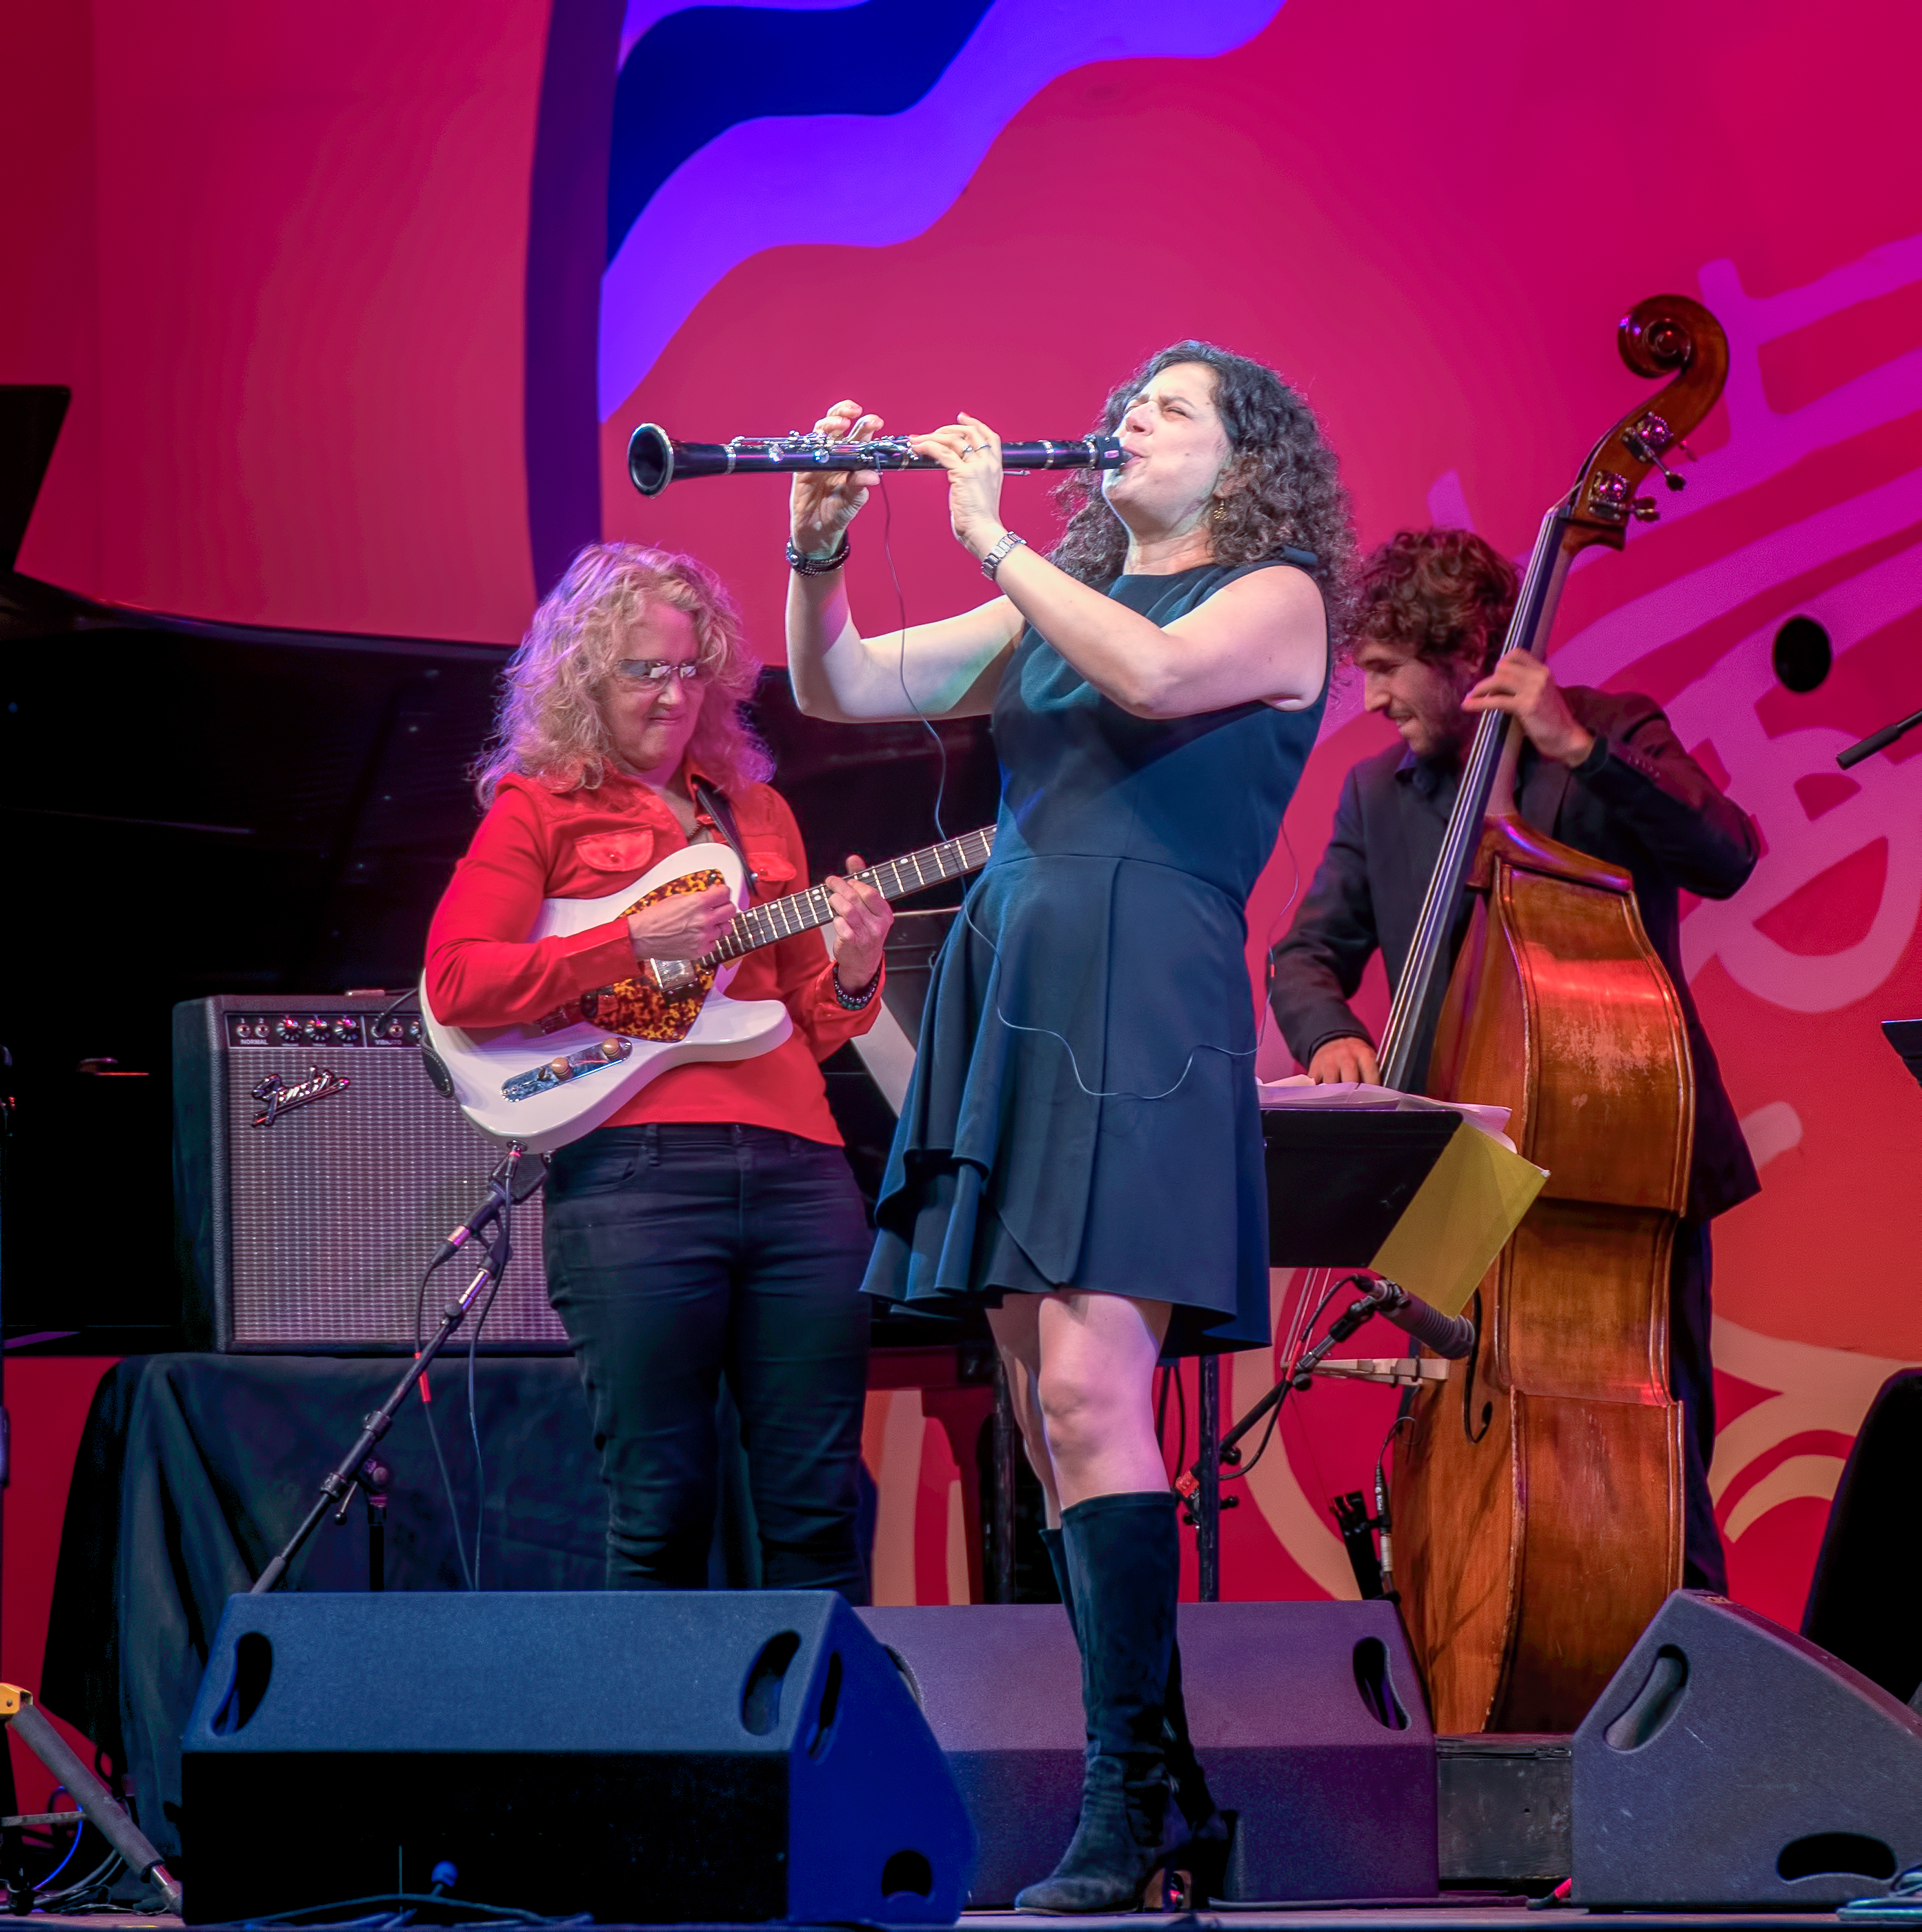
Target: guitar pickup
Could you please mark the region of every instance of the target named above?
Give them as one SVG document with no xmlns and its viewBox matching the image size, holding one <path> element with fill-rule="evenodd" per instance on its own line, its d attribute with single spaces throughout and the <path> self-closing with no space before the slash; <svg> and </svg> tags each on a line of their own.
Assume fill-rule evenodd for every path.
<svg viewBox="0 0 1922 1932">
<path fill-rule="evenodd" d="M 503 1083 L 501 1092 L 510 1102 L 524 1100 L 628 1059 L 632 1050 L 632 1042 L 625 1039 L 609 1037 L 569 1055 L 555 1058 L 524 1071 Z"/>
</svg>

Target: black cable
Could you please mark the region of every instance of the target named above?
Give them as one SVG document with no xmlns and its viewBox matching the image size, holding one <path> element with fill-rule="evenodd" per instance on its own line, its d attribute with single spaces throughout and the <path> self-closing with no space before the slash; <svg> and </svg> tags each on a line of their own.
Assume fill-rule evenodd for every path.
<svg viewBox="0 0 1922 1932">
<path fill-rule="evenodd" d="M 1245 1478 L 1265 1454 L 1278 1425 L 1281 1411 L 1286 1398 L 1285 1393 L 1272 1408 L 1261 1438 L 1252 1456 L 1218 1478 L 1223 1482 Z M 1303 1352 L 1311 1344 L 1314 1332 L 1332 1298 L 1342 1287 L 1359 1279 L 1351 1274 L 1329 1286 L 1301 1333 L 1297 1353 Z M 1284 1384 L 1292 1382 L 1293 1363 L 1289 1364 L 1282 1378 Z"/>
<path fill-rule="evenodd" d="M 478 1425 L 476 1388 L 476 1362 L 478 1345 L 485 1322 L 503 1282 L 506 1261 L 494 1274 L 485 1302 L 478 1310 L 470 1332 L 467 1367 L 467 1394 L 470 1435 L 476 1459 L 476 1512 L 471 1588 L 480 1588 L 482 1544 L 486 1504 L 486 1492 L 483 1451 Z M 506 1190 L 499 1240 L 503 1255 L 510 1255 L 514 1203 L 511 1184 Z"/>
<path fill-rule="evenodd" d="M 1378 1490 L 1386 1490 L 1386 1463 L 1389 1451 L 1398 1431 L 1413 1420 L 1412 1413 L 1404 1412 L 1397 1414 L 1384 1436 L 1375 1463 L 1376 1480 Z"/>
<path fill-rule="evenodd" d="M 454 1545 L 465 1587 L 471 1592 L 476 1586 L 468 1566 L 461 1514 L 435 1422 L 427 1388 L 422 1387 L 421 1411 L 440 1474 L 452 1529 Z M 432 1265 L 422 1275 L 417 1294 L 414 1329 L 415 1355 L 418 1360 L 422 1346 L 422 1328 L 425 1296 L 428 1282 L 435 1270 Z M 422 1372 L 422 1380 L 425 1384 L 427 1375 Z"/>
<path fill-rule="evenodd" d="M 941 734 L 914 700 L 905 676 L 905 639 L 908 624 L 904 595 L 891 546 L 891 503 L 884 472 L 878 482 L 884 511 L 883 546 L 896 596 L 899 631 L 897 654 L 897 676 L 911 714 L 920 722 L 935 743 L 939 762 L 937 792 L 932 815 L 938 838 L 944 843 L 947 838 L 941 815 L 947 776 L 947 753 Z"/>
<path fill-rule="evenodd" d="M 1262 1436 L 1253 1454 L 1237 1466 L 1218 1475 L 1218 1484 L 1245 1478 L 1263 1458 L 1278 1426 L 1281 1408 L 1286 1399 L 1285 1393 L 1270 1412 Z"/>
<path fill-rule="evenodd" d="M 497 1905 L 450 1897 L 443 1893 L 416 1894 L 392 1892 L 320 1903 L 271 1914 L 253 1916 L 239 1922 L 244 1927 L 260 1927 L 284 1924 L 317 1913 L 338 1913 L 359 1906 L 379 1905 L 452 1906 L 482 1913 L 511 1922 L 536 1926 L 569 1927 L 593 1923 L 587 1915 L 546 1916 L 524 1908 Z"/>
<path fill-rule="evenodd" d="M 104 1894 L 127 1867 L 120 1852 L 113 1850 L 90 1874 L 60 1891 L 36 1896 L 34 1910 L 41 1912 L 68 1910 L 91 1902 Z"/>
<path fill-rule="evenodd" d="M 418 998 L 419 990 L 418 987 L 410 987 L 402 990 L 386 1007 L 366 1023 L 366 1034 L 370 1042 L 373 1040 L 376 1029 L 406 1000 Z"/>
</svg>

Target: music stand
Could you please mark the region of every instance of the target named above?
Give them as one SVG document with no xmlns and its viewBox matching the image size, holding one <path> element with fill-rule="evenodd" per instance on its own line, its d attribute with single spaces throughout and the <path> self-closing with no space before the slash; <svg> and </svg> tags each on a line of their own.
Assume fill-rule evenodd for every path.
<svg viewBox="0 0 1922 1932">
<path fill-rule="evenodd" d="M 1898 1021 L 1885 1021 L 1880 1023 L 1886 1039 L 1918 1082 L 1922 1084 L 1922 1018 Z"/>
<path fill-rule="evenodd" d="M 1269 1261 L 1272 1267 L 1365 1269 L 1381 1248 L 1458 1131 L 1475 1131 L 1453 1112 L 1279 1108 L 1263 1109 L 1264 1160 L 1269 1208 Z M 1189 1504 L 1197 1528 L 1198 1595 L 1202 1601 L 1219 1600 L 1220 1356 L 1203 1356 L 1199 1370 L 1197 1488 Z"/>
</svg>

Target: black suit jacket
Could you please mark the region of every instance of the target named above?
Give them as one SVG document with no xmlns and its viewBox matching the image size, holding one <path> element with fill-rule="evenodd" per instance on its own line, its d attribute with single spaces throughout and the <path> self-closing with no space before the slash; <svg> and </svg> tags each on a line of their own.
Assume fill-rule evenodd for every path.
<svg viewBox="0 0 1922 1932">
<path fill-rule="evenodd" d="M 1760 856 L 1754 824 L 1688 756 L 1652 699 L 1565 687 L 1570 710 L 1596 740 L 1589 758 L 1574 770 L 1524 747 L 1517 774 L 1517 800 L 1523 819 L 1539 831 L 1631 873 L 1644 925 L 1676 987 L 1685 1013 L 1696 1078 L 1695 1126 L 1688 1218 L 1705 1220 L 1758 1191 L 1759 1182 L 1680 966 L 1678 891 L 1723 900 L 1744 884 Z M 1458 785 L 1459 775 L 1392 747 L 1352 768 L 1344 784 L 1327 851 L 1287 935 L 1272 955 L 1271 1004 L 1292 1053 L 1305 1066 L 1322 1044 L 1340 1036 L 1368 1036 L 1347 1004 L 1371 955 L 1380 947 L 1392 987 L 1403 968 Z"/>
</svg>

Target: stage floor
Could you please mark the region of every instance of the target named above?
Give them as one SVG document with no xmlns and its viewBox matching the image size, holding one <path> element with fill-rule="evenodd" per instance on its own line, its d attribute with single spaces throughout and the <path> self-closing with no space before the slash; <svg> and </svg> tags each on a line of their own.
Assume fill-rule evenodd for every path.
<svg viewBox="0 0 1922 1932">
<path fill-rule="evenodd" d="M 1179 1915 L 1146 1913 L 1054 1917 L 1015 1912 L 969 1912 L 959 1922 L 964 1932 L 1035 1932 L 1045 1926 L 1068 1932 L 1113 1932 L 1120 1925 L 1133 1932 L 1486 1932 L 1488 1928 L 1517 1932 L 1524 1923 L 1545 1928 L 1596 1916 L 1618 1932 L 1665 1932 L 1670 1928 L 1714 1928 L 1716 1932 L 1743 1932 L 1743 1928 L 1820 1928 L 1839 1924 L 1836 1914 L 1824 1912 L 1613 1912 L 1592 1915 L 1581 1908 L 1557 1907 L 1528 1913 L 1525 1898 L 1504 1901 L 1343 1906 L 1319 1904 Z M 70 1928 L 83 1932 L 176 1932 L 185 1922 L 172 1916 L 111 1912 L 79 1915 L 33 1914 L 35 1928 Z M 766 1927 L 705 1926 L 607 1928 L 605 1932 L 767 1932 Z M 514 1922 L 496 1919 L 488 1924 L 509 1932 Z M 848 1932 L 844 1925 L 821 1932 Z"/>
</svg>

